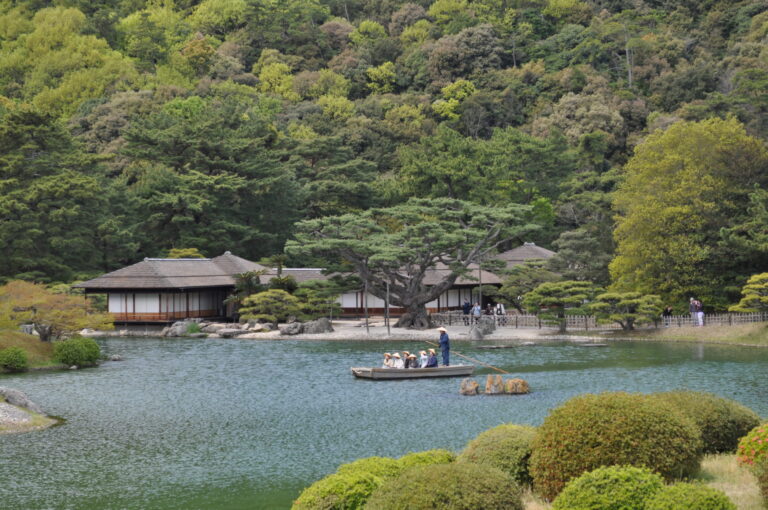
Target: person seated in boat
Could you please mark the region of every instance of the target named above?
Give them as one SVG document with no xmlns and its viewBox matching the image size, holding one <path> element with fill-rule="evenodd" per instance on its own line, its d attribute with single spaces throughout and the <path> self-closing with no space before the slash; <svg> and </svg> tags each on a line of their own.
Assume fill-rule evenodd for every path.
<svg viewBox="0 0 768 510">
<path fill-rule="evenodd" d="M 393 355 L 394 361 L 393 368 L 397 368 L 401 369 L 404 368 L 404 363 L 402 359 L 401 360 L 401 355 L 397 352 L 396 351 Z"/>
<path fill-rule="evenodd" d="M 391 368 L 393 367 L 393 363 L 392 356 L 390 353 L 384 353 L 384 360 L 382 366 L 382 368 Z"/>
<path fill-rule="evenodd" d="M 429 368 L 438 367 L 438 363 L 436 355 L 436 351 L 433 349 L 429 349 L 429 355 L 428 360 L 425 368 Z"/>
<path fill-rule="evenodd" d="M 402 359 L 404 364 L 404 368 L 410 368 L 410 359 L 409 361 L 410 352 L 408 351 L 403 351 L 402 355 Z"/>
<path fill-rule="evenodd" d="M 428 358 L 427 352 L 422 350 L 419 354 L 420 354 L 420 360 L 419 367 L 422 368 L 426 368 L 428 362 L 429 356 Z"/>
<path fill-rule="evenodd" d="M 413 368 L 411 369 L 419 368 L 419 362 L 416 355 L 414 354 L 409 354 L 407 360 L 406 364 L 407 362 L 406 368 Z"/>
</svg>

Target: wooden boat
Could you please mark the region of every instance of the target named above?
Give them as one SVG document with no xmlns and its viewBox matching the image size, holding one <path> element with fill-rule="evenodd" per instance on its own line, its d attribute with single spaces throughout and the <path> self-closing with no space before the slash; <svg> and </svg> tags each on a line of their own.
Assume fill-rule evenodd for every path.
<svg viewBox="0 0 768 510">
<path fill-rule="evenodd" d="M 471 376 L 475 368 L 473 365 L 453 365 L 448 367 L 443 366 L 430 368 L 410 368 L 406 369 L 390 368 L 352 367 L 351 370 L 354 376 L 360 378 L 379 380 L 391 380 L 421 378 Z"/>
</svg>

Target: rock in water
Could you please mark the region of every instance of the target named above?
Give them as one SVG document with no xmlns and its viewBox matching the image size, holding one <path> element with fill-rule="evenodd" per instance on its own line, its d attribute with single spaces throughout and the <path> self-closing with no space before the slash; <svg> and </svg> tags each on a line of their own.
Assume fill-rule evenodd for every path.
<svg viewBox="0 0 768 510">
<path fill-rule="evenodd" d="M 0 387 L 0 396 L 4 397 L 7 403 L 19 407 L 21 407 L 40 414 L 44 414 L 42 409 L 40 406 L 29 400 L 25 393 L 15 389 L 4 387 Z"/>
<path fill-rule="evenodd" d="M 489 316 L 481 318 L 475 327 L 477 329 L 479 329 L 483 336 L 489 335 L 495 331 L 496 328 L 495 319 Z"/>
<path fill-rule="evenodd" d="M 303 334 L 316 334 L 333 332 L 334 331 L 328 318 L 322 317 L 315 320 L 307 322 L 303 324 Z"/>
<path fill-rule="evenodd" d="M 292 322 L 279 329 L 280 333 L 284 335 L 297 335 L 302 333 L 303 329 L 303 324 L 296 322 Z"/>
<path fill-rule="evenodd" d="M 239 328 L 225 328 L 217 331 L 218 335 L 225 338 L 229 338 L 241 335 L 248 333 L 248 330 L 243 330 Z"/>
<path fill-rule="evenodd" d="M 527 394 L 531 391 L 528 384 L 525 380 L 518 378 L 513 378 L 515 379 L 510 379 L 505 382 L 504 389 L 505 393 L 510 394 Z"/>
<path fill-rule="evenodd" d="M 478 327 L 474 326 L 470 329 L 469 336 L 470 340 L 475 341 L 481 341 L 485 338 L 484 337 L 482 332 Z"/>
<path fill-rule="evenodd" d="M 488 375 L 486 380 L 485 393 L 487 395 L 498 395 L 504 393 L 504 383 L 502 377 L 499 375 Z"/>
<path fill-rule="evenodd" d="M 462 380 L 460 388 L 460 395 L 477 395 L 479 391 L 479 384 L 473 379 L 467 378 Z"/>
</svg>

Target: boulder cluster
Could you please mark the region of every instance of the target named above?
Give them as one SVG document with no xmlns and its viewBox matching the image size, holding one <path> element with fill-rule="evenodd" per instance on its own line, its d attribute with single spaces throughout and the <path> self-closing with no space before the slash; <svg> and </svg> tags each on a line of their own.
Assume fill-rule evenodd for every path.
<svg viewBox="0 0 768 510">
<path fill-rule="evenodd" d="M 486 395 L 507 395 L 526 394 L 530 392 L 530 388 L 528 384 L 525 380 L 519 378 L 505 379 L 500 375 L 487 375 L 484 391 L 481 392 L 479 383 L 473 379 L 469 378 L 462 380 L 460 388 L 460 394 L 470 396 L 482 393 Z"/>
</svg>

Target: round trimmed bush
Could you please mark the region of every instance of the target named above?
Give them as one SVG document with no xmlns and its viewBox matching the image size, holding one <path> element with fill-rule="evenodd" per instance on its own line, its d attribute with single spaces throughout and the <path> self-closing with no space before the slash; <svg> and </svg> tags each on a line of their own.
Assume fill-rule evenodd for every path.
<svg viewBox="0 0 768 510">
<path fill-rule="evenodd" d="M 688 510 L 692 509 L 701 510 L 737 510 L 737 506 L 721 491 L 701 484 L 691 483 L 679 483 L 663 488 L 658 492 L 646 503 L 645 510 Z"/>
<path fill-rule="evenodd" d="M 390 478 L 399 475 L 404 468 L 397 459 L 386 457 L 368 457 L 344 464 L 337 469 L 337 473 L 366 472 L 381 478 Z"/>
<path fill-rule="evenodd" d="M 664 484 L 661 476 L 647 469 L 630 466 L 610 466 L 602 467 L 582 475 L 570 481 L 554 501 L 552 506 L 553 510 L 611 510 L 642 509 L 648 500 L 663 488 Z"/>
<path fill-rule="evenodd" d="M 10 371 L 22 371 L 27 369 L 29 364 L 28 361 L 28 356 L 26 351 L 19 347 L 9 347 L 0 351 L 0 366 Z"/>
<path fill-rule="evenodd" d="M 736 402 L 710 393 L 690 391 L 675 391 L 655 394 L 655 396 L 669 403 L 692 419 L 701 430 L 703 447 L 703 453 L 712 453 L 735 452 L 738 445 L 739 440 L 760 423 L 759 416 L 748 408 Z"/>
<path fill-rule="evenodd" d="M 410 453 L 398 459 L 400 466 L 404 469 L 416 466 L 438 464 L 446 464 L 454 462 L 456 460 L 456 456 L 453 452 L 443 449 L 434 449 L 426 451 Z"/>
<path fill-rule="evenodd" d="M 334 473 L 314 483 L 303 491 L 293 504 L 292 510 L 342 510 L 362 508 L 365 503 L 374 491 L 383 483 L 383 479 L 365 471 L 351 470 L 343 473 Z"/>
<path fill-rule="evenodd" d="M 98 345 L 93 339 L 84 337 L 75 337 L 62 341 L 58 341 L 54 343 L 54 358 L 64 364 L 69 365 L 86 366 L 96 364 L 100 356 L 100 350 Z"/>
<path fill-rule="evenodd" d="M 496 468 L 468 463 L 452 463 L 420 466 L 406 470 L 399 477 L 388 480 L 373 493 L 365 506 L 366 510 L 423 510 L 439 508 L 443 510 L 523 510 L 519 488 L 512 478 Z"/>
<path fill-rule="evenodd" d="M 756 427 L 740 440 L 737 450 L 737 459 L 738 463 L 743 465 L 752 466 L 763 460 L 768 460 L 768 423 L 764 423 Z"/>
<path fill-rule="evenodd" d="M 535 427 L 507 424 L 503 424 L 483 432 L 470 442 L 457 459 L 457 462 L 467 462 L 495 467 L 507 473 L 520 484 L 529 484 L 531 480 L 529 473 L 528 466 L 531 453 L 531 446 L 536 434 Z"/>
<path fill-rule="evenodd" d="M 532 448 L 530 471 L 536 492 L 546 499 L 553 500 L 569 480 L 602 466 L 627 465 L 646 467 L 660 474 L 668 480 L 690 476 L 698 470 L 701 453 L 700 431 L 692 421 L 665 402 L 647 395 L 618 393 L 588 394 L 573 398 L 551 412 L 538 429 Z"/>
</svg>

